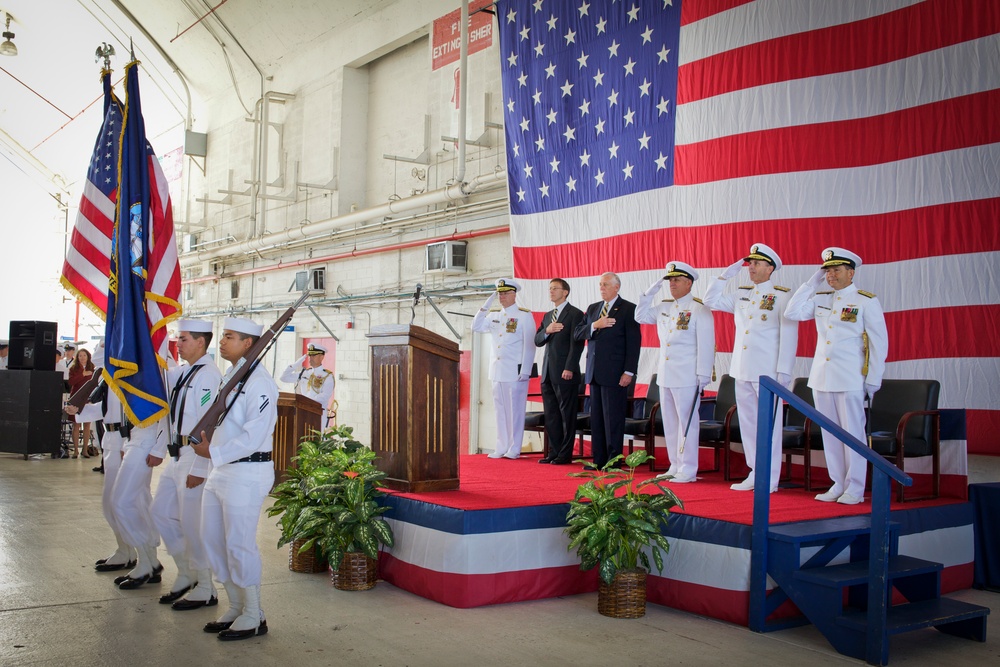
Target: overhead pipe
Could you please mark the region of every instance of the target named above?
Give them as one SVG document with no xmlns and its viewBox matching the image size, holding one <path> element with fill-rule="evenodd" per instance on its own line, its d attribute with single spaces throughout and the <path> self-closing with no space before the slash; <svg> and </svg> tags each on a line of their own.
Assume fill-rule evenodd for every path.
<svg viewBox="0 0 1000 667">
<path fill-rule="evenodd" d="M 228 273 L 218 276 L 204 276 L 182 280 L 182 284 L 195 284 L 199 283 L 217 281 L 223 278 L 231 278 L 293 268 L 382 253 L 422 246 L 432 243 L 454 240 L 464 240 L 509 232 L 509 225 L 503 225 L 494 227 L 455 233 L 437 237 L 393 244 L 364 249 L 356 249 L 340 253 L 266 266 L 249 268 Z"/>
<path fill-rule="evenodd" d="M 460 59 L 459 84 L 459 105 L 460 109 L 458 135 L 458 170 L 456 174 L 456 181 L 460 184 L 464 183 L 466 168 L 466 135 L 467 113 L 467 74 L 469 30 L 469 0 L 463 0 L 461 8 Z"/>
<path fill-rule="evenodd" d="M 463 200 L 480 188 L 493 186 L 506 180 L 506 171 L 501 168 L 496 171 L 478 176 L 467 184 L 459 183 L 434 191 L 386 203 L 339 216 L 323 221 L 308 224 L 265 235 L 236 244 L 182 255 L 179 259 L 181 268 L 190 268 L 200 263 L 227 256 L 251 253 L 272 246 L 298 241 L 304 238 L 333 231 L 338 228 L 380 217 L 395 215 L 414 209 Z"/>
</svg>

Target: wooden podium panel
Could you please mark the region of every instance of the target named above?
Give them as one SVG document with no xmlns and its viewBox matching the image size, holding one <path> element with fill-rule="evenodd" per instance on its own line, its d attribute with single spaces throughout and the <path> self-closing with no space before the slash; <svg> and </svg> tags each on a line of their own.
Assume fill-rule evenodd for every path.
<svg viewBox="0 0 1000 667">
<path fill-rule="evenodd" d="M 280 392 L 277 405 L 277 420 L 273 437 L 272 456 L 275 472 L 275 484 L 285 480 L 284 472 L 289 467 L 291 458 L 297 454 L 298 444 L 303 437 L 310 436 L 313 431 L 321 430 L 322 406 L 318 401 L 290 392 Z"/>
<path fill-rule="evenodd" d="M 458 467 L 459 437 L 459 350 L 457 344 L 428 330 L 411 325 L 381 325 L 373 328 L 368 335 L 372 361 L 372 448 L 378 455 L 377 466 L 388 475 L 383 484 L 388 488 L 409 492 L 451 490 L 459 488 Z"/>
</svg>

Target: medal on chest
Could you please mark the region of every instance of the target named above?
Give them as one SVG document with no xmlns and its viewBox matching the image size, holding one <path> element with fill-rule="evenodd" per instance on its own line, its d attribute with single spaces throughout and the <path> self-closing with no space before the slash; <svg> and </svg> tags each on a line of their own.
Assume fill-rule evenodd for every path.
<svg viewBox="0 0 1000 667">
<path fill-rule="evenodd" d="M 319 392 L 323 385 L 325 378 L 322 376 L 314 374 L 309 378 L 308 384 L 309 388 L 315 392 Z"/>
<path fill-rule="evenodd" d="M 677 317 L 676 326 L 678 330 L 688 330 L 691 317 L 691 311 L 680 311 Z"/>
<path fill-rule="evenodd" d="M 859 310 L 856 306 L 849 306 L 841 309 L 841 315 L 840 319 L 845 322 L 856 323 Z"/>
<path fill-rule="evenodd" d="M 774 307 L 775 299 L 775 294 L 766 294 L 761 297 L 760 305 L 759 306 L 760 310 L 773 311 Z"/>
<path fill-rule="evenodd" d="M 518 319 L 509 319 L 506 323 L 505 331 L 508 333 L 514 333 L 517 331 L 518 323 Z"/>
</svg>

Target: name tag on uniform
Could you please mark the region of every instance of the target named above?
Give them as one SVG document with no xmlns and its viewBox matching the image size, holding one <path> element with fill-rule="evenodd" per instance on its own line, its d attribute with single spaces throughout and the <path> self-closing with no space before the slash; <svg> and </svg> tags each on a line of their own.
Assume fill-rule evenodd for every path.
<svg viewBox="0 0 1000 667">
<path fill-rule="evenodd" d="M 677 330 L 688 330 L 691 317 L 691 311 L 681 311 L 678 315 L 676 323 Z"/>
<path fill-rule="evenodd" d="M 775 299 L 775 294 L 765 294 L 761 299 L 759 308 L 762 310 L 773 311 L 774 307 Z"/>
<path fill-rule="evenodd" d="M 849 306 L 842 309 L 840 317 L 841 321 L 855 323 L 857 322 L 857 317 L 859 310 L 857 307 L 851 307 Z"/>
<path fill-rule="evenodd" d="M 516 333 L 519 320 L 515 319 L 509 319 L 506 324 L 506 333 Z"/>
</svg>

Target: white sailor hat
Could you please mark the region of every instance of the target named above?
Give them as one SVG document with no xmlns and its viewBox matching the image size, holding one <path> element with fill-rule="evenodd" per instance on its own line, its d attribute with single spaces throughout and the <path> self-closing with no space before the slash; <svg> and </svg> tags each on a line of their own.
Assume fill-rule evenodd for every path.
<svg viewBox="0 0 1000 667">
<path fill-rule="evenodd" d="M 698 273 L 692 266 L 686 263 L 678 261 L 673 261 L 667 264 L 665 278 L 680 277 L 685 277 L 693 281 L 698 280 Z"/>
<path fill-rule="evenodd" d="M 208 321 L 193 319 L 180 319 L 177 324 L 178 331 L 182 331 L 200 333 L 212 333 L 212 323 Z"/>
<path fill-rule="evenodd" d="M 307 349 L 307 354 L 311 356 L 314 355 L 319 355 L 326 354 L 327 351 L 325 347 L 314 343 L 310 343 Z"/>
<path fill-rule="evenodd" d="M 756 243 L 751 246 L 749 255 L 745 257 L 745 261 L 758 260 L 765 261 L 773 265 L 776 270 L 782 268 L 782 263 L 780 258 L 776 252 L 768 246 L 762 243 Z"/>
<path fill-rule="evenodd" d="M 829 247 L 824 250 L 822 254 L 823 263 L 821 268 L 827 268 L 836 266 L 845 265 L 852 269 L 856 269 L 862 265 L 862 259 L 856 254 L 843 248 L 833 247 Z"/>
<path fill-rule="evenodd" d="M 252 336 L 260 336 L 263 331 L 263 326 L 245 318 L 228 317 L 224 319 L 223 329 Z"/>
<path fill-rule="evenodd" d="M 0 339 L 0 348 L 9 346 L 9 340 L 5 339 Z"/>
<path fill-rule="evenodd" d="M 512 291 L 516 292 L 520 290 L 520 285 L 514 280 L 510 278 L 502 278 L 495 281 L 496 292 L 505 292 Z"/>
</svg>

